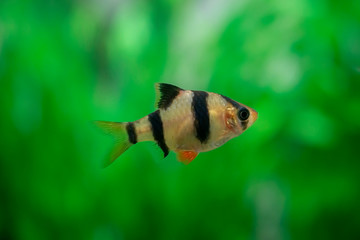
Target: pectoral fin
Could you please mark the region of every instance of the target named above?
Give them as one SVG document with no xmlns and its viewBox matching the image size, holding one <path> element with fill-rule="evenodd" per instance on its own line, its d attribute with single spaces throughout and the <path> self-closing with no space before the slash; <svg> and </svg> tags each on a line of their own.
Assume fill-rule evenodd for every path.
<svg viewBox="0 0 360 240">
<path fill-rule="evenodd" d="M 186 165 L 188 164 L 197 157 L 198 153 L 193 151 L 176 151 L 178 160 Z"/>
</svg>

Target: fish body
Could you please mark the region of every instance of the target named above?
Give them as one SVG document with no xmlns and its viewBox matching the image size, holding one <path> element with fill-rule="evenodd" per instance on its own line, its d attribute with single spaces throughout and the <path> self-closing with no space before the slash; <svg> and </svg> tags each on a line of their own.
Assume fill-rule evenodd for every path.
<svg viewBox="0 0 360 240">
<path fill-rule="evenodd" d="M 132 145 L 144 141 L 155 141 L 164 153 L 164 157 L 168 156 L 169 151 L 176 151 L 178 160 L 186 164 L 190 163 L 199 153 L 209 151 L 221 146 L 229 140 L 241 134 L 255 122 L 257 118 L 257 112 L 251 108 L 222 95 L 210 92 L 200 91 L 185 90 L 170 84 L 159 83 L 155 85 L 157 95 L 157 99 L 156 103 L 158 110 L 136 121 L 123 123 L 98 121 L 98 125 L 115 137 L 117 143 L 106 165 L 111 163 L 127 149 Z"/>
</svg>

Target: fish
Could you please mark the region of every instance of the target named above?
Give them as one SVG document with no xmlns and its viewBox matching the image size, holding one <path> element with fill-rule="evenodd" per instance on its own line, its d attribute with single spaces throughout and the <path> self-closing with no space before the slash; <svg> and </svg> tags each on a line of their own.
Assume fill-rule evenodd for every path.
<svg viewBox="0 0 360 240">
<path fill-rule="evenodd" d="M 179 161 L 187 165 L 195 159 L 200 152 L 208 152 L 221 146 L 231 139 L 240 135 L 252 125 L 257 120 L 258 114 L 255 110 L 226 96 L 212 92 L 193 90 L 186 90 L 170 84 L 164 83 L 156 83 L 155 85 L 157 110 L 138 120 L 131 122 L 96 121 L 95 123 L 108 134 L 113 136 L 115 141 L 114 147 L 109 156 L 104 163 L 104 167 L 108 166 L 129 148 L 137 143 L 147 141 L 155 141 L 163 152 L 165 158 L 171 150 L 175 152 Z"/>
</svg>

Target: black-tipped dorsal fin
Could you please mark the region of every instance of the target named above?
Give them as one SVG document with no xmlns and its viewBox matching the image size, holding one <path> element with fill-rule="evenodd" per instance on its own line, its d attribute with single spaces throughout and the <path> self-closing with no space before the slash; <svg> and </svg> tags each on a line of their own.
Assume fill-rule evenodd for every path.
<svg viewBox="0 0 360 240">
<path fill-rule="evenodd" d="M 183 89 L 180 88 L 170 84 L 162 83 L 157 83 L 155 84 L 156 94 L 156 99 L 155 106 L 161 109 L 166 109 L 170 106 L 172 102 L 175 98 Z"/>
</svg>

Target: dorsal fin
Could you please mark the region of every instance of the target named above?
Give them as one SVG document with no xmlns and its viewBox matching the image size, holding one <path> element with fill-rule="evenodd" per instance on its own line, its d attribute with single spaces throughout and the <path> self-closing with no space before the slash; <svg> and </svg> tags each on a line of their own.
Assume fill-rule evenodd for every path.
<svg viewBox="0 0 360 240">
<path fill-rule="evenodd" d="M 156 94 L 156 99 L 155 106 L 161 109 L 166 109 L 170 106 L 172 102 L 175 98 L 183 89 L 180 88 L 170 84 L 162 83 L 157 83 L 155 84 Z"/>
</svg>

